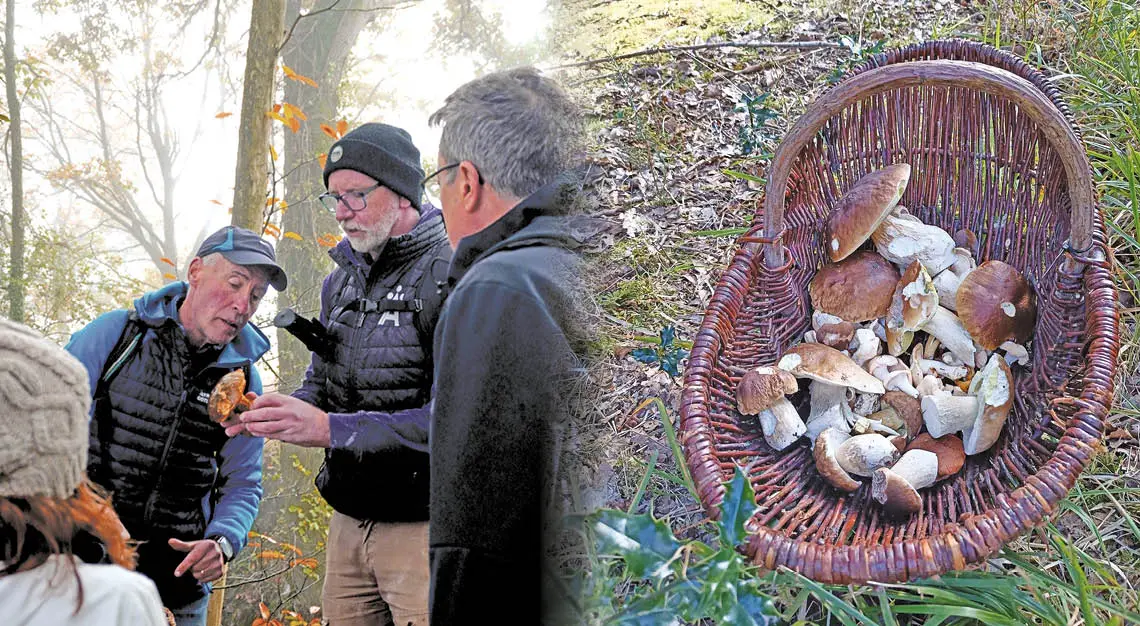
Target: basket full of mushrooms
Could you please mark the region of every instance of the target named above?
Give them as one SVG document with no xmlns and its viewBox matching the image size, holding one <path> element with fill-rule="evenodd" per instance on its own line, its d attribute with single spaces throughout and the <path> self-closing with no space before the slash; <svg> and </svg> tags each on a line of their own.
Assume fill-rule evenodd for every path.
<svg viewBox="0 0 1140 626">
<path fill-rule="evenodd" d="M 1046 520 L 1096 452 L 1111 397 L 1118 348 L 1116 300 L 1101 217 L 1096 209 L 1088 161 L 1064 103 L 1040 73 L 1012 56 L 981 44 L 940 40 L 875 56 L 814 103 L 790 131 L 773 158 L 762 208 L 715 290 L 686 367 L 681 423 L 683 445 L 703 506 L 713 516 L 735 465 L 745 466 L 756 494 L 757 510 L 749 520 L 746 553 L 763 568 L 786 566 L 822 582 L 905 581 L 983 562 L 1009 540 Z"/>
</svg>

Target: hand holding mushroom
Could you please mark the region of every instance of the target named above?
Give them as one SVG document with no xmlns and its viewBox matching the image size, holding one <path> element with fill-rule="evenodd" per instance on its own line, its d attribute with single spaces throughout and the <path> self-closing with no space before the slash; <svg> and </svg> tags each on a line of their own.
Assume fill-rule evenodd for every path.
<svg viewBox="0 0 1140 626">
<path fill-rule="evenodd" d="M 224 427 L 231 426 L 239 413 L 250 408 L 252 402 L 257 396 L 251 392 L 245 394 L 246 384 L 244 370 L 238 369 L 225 374 L 215 386 L 208 400 L 208 412 L 210 419 Z"/>
</svg>

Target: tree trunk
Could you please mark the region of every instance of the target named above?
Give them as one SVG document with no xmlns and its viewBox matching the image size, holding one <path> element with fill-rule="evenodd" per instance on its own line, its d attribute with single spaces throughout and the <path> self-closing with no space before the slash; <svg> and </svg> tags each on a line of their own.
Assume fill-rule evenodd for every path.
<svg viewBox="0 0 1140 626">
<path fill-rule="evenodd" d="M 24 273 L 25 239 L 25 218 L 23 201 L 22 172 L 23 168 L 20 105 L 17 91 L 16 64 L 14 40 L 15 8 L 15 0 L 7 0 L 4 49 L 5 79 L 10 122 L 11 151 L 10 156 L 12 203 L 12 214 L 11 227 L 12 231 L 9 278 L 9 317 L 13 320 L 21 323 L 25 321 L 25 296 Z"/>
<path fill-rule="evenodd" d="M 297 73 L 316 80 L 319 86 L 315 89 L 300 82 L 288 80 L 285 85 L 285 101 L 297 106 L 309 117 L 298 133 L 285 133 L 283 171 L 290 173 L 284 182 L 286 203 L 292 208 L 283 215 L 283 231 L 294 231 L 303 237 L 301 241 L 283 239 L 278 246 L 279 261 L 290 277 L 290 290 L 278 296 L 278 309 L 290 308 L 308 317 L 316 317 L 319 311 L 320 286 L 333 267 L 326 250 L 315 243 L 320 234 L 340 232 L 335 220 L 315 199 L 324 190 L 321 167 L 317 155 L 327 152 L 332 140 L 319 129 L 321 122 L 336 127 L 338 103 L 337 90 L 344 72 L 346 59 L 360 32 L 377 16 L 378 12 L 366 10 L 374 5 L 361 0 L 319 0 L 309 14 L 298 21 L 282 52 L 283 62 Z M 287 393 L 299 386 L 312 356 L 302 343 L 283 330 L 278 330 L 280 391 Z M 290 22 L 298 15 L 302 4 L 299 0 L 288 0 L 287 14 Z M 336 4 L 335 9 L 321 12 L 323 8 Z"/>
<path fill-rule="evenodd" d="M 268 150 L 270 143 L 270 118 L 265 115 L 272 107 L 277 51 L 284 33 L 284 18 L 285 0 L 253 0 L 242 104 L 232 218 L 232 224 L 258 232 L 262 230 L 268 180 Z"/>
</svg>

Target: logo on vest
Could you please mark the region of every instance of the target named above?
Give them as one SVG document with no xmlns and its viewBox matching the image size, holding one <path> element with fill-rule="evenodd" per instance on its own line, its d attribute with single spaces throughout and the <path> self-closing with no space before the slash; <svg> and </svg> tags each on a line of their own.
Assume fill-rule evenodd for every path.
<svg viewBox="0 0 1140 626">
<path fill-rule="evenodd" d="M 196 398 L 196 402 L 204 405 L 208 404 L 209 400 L 209 395 L 210 395 L 209 391 L 199 391 L 199 392 Z"/>
<path fill-rule="evenodd" d="M 389 322 L 396 327 L 400 327 L 399 311 L 395 311 L 389 310 L 382 313 L 379 320 L 378 325 L 383 326 Z M 394 290 L 388 292 L 385 299 L 397 301 L 402 301 L 406 300 L 402 285 L 397 285 Z"/>
</svg>

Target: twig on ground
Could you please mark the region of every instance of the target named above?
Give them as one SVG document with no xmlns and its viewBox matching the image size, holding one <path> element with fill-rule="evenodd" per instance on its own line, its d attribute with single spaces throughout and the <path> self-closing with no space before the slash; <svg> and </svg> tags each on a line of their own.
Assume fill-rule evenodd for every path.
<svg viewBox="0 0 1140 626">
<path fill-rule="evenodd" d="M 803 41 L 801 42 L 726 42 L 681 46 L 671 46 L 648 49 L 635 52 L 612 56 L 592 59 L 574 63 L 555 66 L 550 69 L 554 70 L 578 67 L 583 67 L 641 56 L 671 52 L 732 47 L 761 49 L 766 48 L 808 50 L 827 48 L 842 48 L 842 45 L 836 42 L 818 41 Z"/>
</svg>

